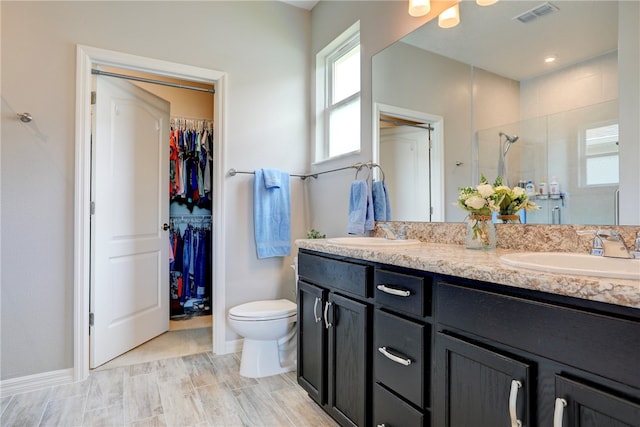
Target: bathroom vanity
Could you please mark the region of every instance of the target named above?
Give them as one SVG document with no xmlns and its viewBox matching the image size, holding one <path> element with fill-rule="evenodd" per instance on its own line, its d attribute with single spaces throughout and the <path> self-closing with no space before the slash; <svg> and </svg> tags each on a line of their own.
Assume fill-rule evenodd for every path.
<svg viewBox="0 0 640 427">
<path fill-rule="evenodd" d="M 372 249 L 333 245 L 321 240 L 299 240 L 298 383 L 341 425 L 384 426 L 640 426 L 640 283 L 634 280 L 602 279 L 518 270 L 501 264 L 497 258 L 508 250 L 469 251 L 460 246 L 424 243 L 416 246 Z"/>
</svg>

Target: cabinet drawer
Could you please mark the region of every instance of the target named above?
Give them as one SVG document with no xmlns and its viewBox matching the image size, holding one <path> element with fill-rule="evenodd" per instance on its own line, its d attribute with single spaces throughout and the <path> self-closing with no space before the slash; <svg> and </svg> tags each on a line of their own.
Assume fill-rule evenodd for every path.
<svg viewBox="0 0 640 427">
<path fill-rule="evenodd" d="M 383 387 L 376 383 L 374 386 L 374 426 L 387 426 L 428 427 L 428 420 L 422 413 L 387 390 Z"/>
<path fill-rule="evenodd" d="M 397 310 L 422 317 L 431 315 L 431 280 L 423 277 L 393 272 L 377 268 L 374 274 L 375 299 L 377 303 Z"/>
<path fill-rule="evenodd" d="M 298 258 L 298 263 L 299 275 L 304 278 L 313 283 L 329 287 L 333 289 L 342 290 L 366 298 L 371 296 L 370 287 L 370 279 L 372 267 L 348 262 L 331 259 L 305 253 L 299 253 Z"/>
<path fill-rule="evenodd" d="M 421 408 L 427 406 L 428 398 L 429 372 L 428 359 L 429 352 L 426 348 L 430 342 L 428 335 L 429 329 L 422 325 L 379 310 L 375 310 L 374 319 L 374 371 L 375 379 Z"/>
<path fill-rule="evenodd" d="M 558 305 L 516 297 L 439 281 L 437 285 L 436 308 L 439 323 L 466 331 L 481 337 L 535 354 L 635 387 L 640 387 L 640 371 L 638 367 L 638 356 L 640 352 L 640 322 Z"/>
</svg>

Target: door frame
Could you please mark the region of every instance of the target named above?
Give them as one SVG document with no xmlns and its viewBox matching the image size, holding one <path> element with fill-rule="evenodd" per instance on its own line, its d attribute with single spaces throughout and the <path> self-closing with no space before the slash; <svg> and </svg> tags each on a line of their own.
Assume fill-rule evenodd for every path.
<svg viewBox="0 0 640 427">
<path fill-rule="evenodd" d="M 223 231 L 224 217 L 223 201 L 224 197 L 225 141 L 227 73 L 215 70 L 197 67 L 82 45 L 77 45 L 76 58 L 75 170 L 74 207 L 74 310 L 73 316 L 74 332 L 74 381 L 81 381 L 89 376 L 89 309 L 91 250 L 90 222 L 91 202 L 91 102 L 92 80 L 91 69 L 96 65 L 104 65 L 145 72 L 192 81 L 215 84 L 214 104 L 215 142 L 214 146 L 213 187 L 213 211 L 216 217 L 212 225 L 213 267 L 212 290 L 213 305 L 212 351 L 224 350 L 226 328 L 225 315 L 225 244 Z"/>
<path fill-rule="evenodd" d="M 372 158 L 374 163 L 379 163 L 380 157 L 380 131 L 379 124 L 381 115 L 386 115 L 398 118 L 429 123 L 433 125 L 434 129 L 431 135 L 432 146 L 430 159 L 431 177 L 430 187 L 431 195 L 431 203 L 433 210 L 431 217 L 431 222 L 441 222 L 445 220 L 444 198 L 444 172 L 445 168 L 444 159 L 444 145 L 443 141 L 444 129 L 444 118 L 440 116 L 377 102 L 373 102 L 373 120 L 372 133 L 373 137 Z"/>
</svg>

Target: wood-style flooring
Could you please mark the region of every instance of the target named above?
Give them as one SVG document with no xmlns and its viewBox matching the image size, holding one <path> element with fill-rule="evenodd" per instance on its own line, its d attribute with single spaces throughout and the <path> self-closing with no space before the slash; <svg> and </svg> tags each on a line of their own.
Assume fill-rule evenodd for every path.
<svg viewBox="0 0 640 427">
<path fill-rule="evenodd" d="M 214 355 L 209 351 L 126 365 L 110 367 L 92 371 L 89 378 L 82 382 L 4 397 L 0 402 L 0 423 L 3 427 L 16 426 L 47 426 L 64 427 L 87 426 L 276 426 L 338 426 L 307 395 L 303 389 L 297 385 L 295 372 L 257 379 L 246 378 L 239 375 L 240 354 Z"/>
</svg>

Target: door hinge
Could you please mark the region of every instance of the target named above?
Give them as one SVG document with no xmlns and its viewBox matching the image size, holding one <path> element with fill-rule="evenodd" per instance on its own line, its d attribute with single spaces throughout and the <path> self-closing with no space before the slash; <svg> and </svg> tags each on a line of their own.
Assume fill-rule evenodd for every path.
<svg viewBox="0 0 640 427">
<path fill-rule="evenodd" d="M 94 313 L 90 312 L 89 315 L 89 326 L 94 326 Z"/>
<path fill-rule="evenodd" d="M 433 215 L 434 211 L 434 209 L 431 205 L 430 210 L 430 214 Z"/>
<path fill-rule="evenodd" d="M 90 104 L 93 105 L 97 104 L 96 103 L 96 91 L 92 91 L 91 94 Z"/>
<path fill-rule="evenodd" d="M 90 203 L 90 215 L 94 215 L 95 213 L 95 203 L 96 202 L 92 201 Z"/>
</svg>

